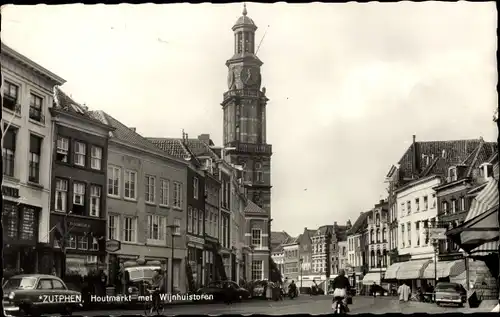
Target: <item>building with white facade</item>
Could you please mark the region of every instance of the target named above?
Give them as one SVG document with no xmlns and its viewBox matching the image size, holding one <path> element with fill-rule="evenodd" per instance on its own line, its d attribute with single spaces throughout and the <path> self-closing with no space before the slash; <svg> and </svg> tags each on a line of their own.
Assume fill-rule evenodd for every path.
<svg viewBox="0 0 500 317">
<path fill-rule="evenodd" d="M 272 249 L 271 255 L 272 259 L 275 263 L 283 278 L 284 274 L 285 265 L 284 256 L 284 249 L 282 245 L 280 245 Z"/>
<path fill-rule="evenodd" d="M 347 240 L 345 241 L 339 241 L 338 244 L 338 252 L 339 266 L 339 270 L 342 269 L 346 269 L 348 261 L 348 244 Z"/>
<path fill-rule="evenodd" d="M 49 109 L 53 103 L 53 86 L 65 84 L 65 80 L 2 43 L 1 47 L 2 99 L 2 147 L 3 171 L 2 194 L 2 210 L 4 253 L 4 269 L 15 272 L 21 269 L 26 273 L 35 273 L 41 271 L 40 267 L 45 255 L 43 247 L 48 247 L 49 237 L 51 172 L 53 147 L 52 136 L 52 124 Z"/>
</svg>

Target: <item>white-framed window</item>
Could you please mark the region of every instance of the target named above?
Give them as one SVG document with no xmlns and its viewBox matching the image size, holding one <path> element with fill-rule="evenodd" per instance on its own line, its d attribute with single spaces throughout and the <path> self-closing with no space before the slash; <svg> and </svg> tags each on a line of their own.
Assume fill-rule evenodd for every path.
<svg viewBox="0 0 500 317">
<path fill-rule="evenodd" d="M 111 167 L 108 167 L 107 175 L 108 179 L 107 185 L 108 189 L 108 195 L 117 197 L 120 196 L 120 183 L 121 169 L 117 167 L 109 166 Z"/>
<path fill-rule="evenodd" d="M 409 221 L 407 224 L 407 228 L 408 244 L 409 248 L 411 245 L 411 239 L 412 241 L 411 234 L 411 224 Z"/>
<path fill-rule="evenodd" d="M 253 259 L 251 268 L 252 276 L 252 280 L 262 280 L 263 278 L 263 261 L 261 260 L 254 260 Z"/>
<path fill-rule="evenodd" d="M 169 205 L 169 180 L 163 179 L 161 179 L 160 182 L 160 205 L 167 206 Z"/>
<path fill-rule="evenodd" d="M 103 153 L 102 148 L 97 146 L 92 145 L 91 148 L 91 168 L 95 170 L 101 170 L 102 155 Z"/>
<path fill-rule="evenodd" d="M 130 217 L 126 216 L 124 217 L 123 226 L 123 241 L 126 242 L 136 242 L 137 222 L 137 218 L 135 217 Z"/>
<path fill-rule="evenodd" d="M 67 199 L 68 185 L 68 181 L 66 180 L 57 178 L 56 181 L 55 202 L 55 209 L 56 211 L 65 212 L 67 208 Z"/>
<path fill-rule="evenodd" d="M 182 208 L 182 184 L 179 182 L 175 182 L 173 183 L 174 187 L 174 189 L 173 204 L 172 202 L 173 207 L 178 208 Z"/>
<path fill-rule="evenodd" d="M 199 179 L 196 177 L 194 177 L 193 180 L 193 195 L 194 199 L 198 199 L 199 195 Z"/>
<path fill-rule="evenodd" d="M 155 177 L 153 176 L 146 176 L 145 179 L 145 201 L 149 203 L 155 203 Z"/>
<path fill-rule="evenodd" d="M 82 206 L 84 205 L 85 195 L 85 183 L 75 182 L 73 184 L 73 204 Z"/>
<path fill-rule="evenodd" d="M 461 211 L 467 210 L 466 209 L 465 202 L 465 198 L 463 197 L 462 197 L 460 199 L 460 205 L 459 207 Z"/>
<path fill-rule="evenodd" d="M 456 167 L 450 167 L 449 170 L 449 181 L 451 181 L 452 182 L 457 180 L 457 171 Z"/>
<path fill-rule="evenodd" d="M 407 209 L 407 215 L 410 215 L 411 213 L 411 201 L 407 201 L 406 205 Z"/>
<path fill-rule="evenodd" d="M 166 221 L 165 217 L 160 216 L 156 215 L 148 215 L 148 240 L 160 241 L 165 242 L 165 229 Z"/>
<path fill-rule="evenodd" d="M 137 187 L 137 173 L 134 171 L 129 170 L 125 170 L 124 177 L 124 197 L 128 199 L 132 199 L 134 200 L 136 199 Z"/>
<path fill-rule="evenodd" d="M 424 203 L 423 209 L 424 211 L 428 210 L 428 196 L 424 196 L 423 199 L 423 205 Z"/>
<path fill-rule="evenodd" d="M 443 203 L 442 201 L 442 209 L 444 214 L 446 215 L 448 212 L 448 202 L 444 201 Z"/>
<path fill-rule="evenodd" d="M 457 200 L 453 199 L 451 202 L 451 212 L 453 213 L 457 212 Z"/>
<path fill-rule="evenodd" d="M 417 241 L 416 239 L 416 246 L 420 246 L 420 223 L 418 220 L 416 223 L 415 221 L 415 227 Z"/>
<path fill-rule="evenodd" d="M 436 195 L 434 192 L 432 195 L 432 208 L 435 208 L 436 206 L 437 201 L 436 196 Z"/>
<path fill-rule="evenodd" d="M 192 233 L 193 231 L 193 211 L 191 206 L 188 206 L 187 211 L 187 231 L 188 233 Z"/>
<path fill-rule="evenodd" d="M 77 248 L 80 250 L 88 250 L 88 237 L 86 236 L 80 236 L 78 237 L 77 238 Z"/>
<path fill-rule="evenodd" d="M 66 249 L 76 249 L 77 244 L 77 240 L 75 236 L 76 235 L 68 235 L 65 241 Z"/>
<path fill-rule="evenodd" d="M 219 222 L 218 218 L 219 218 L 217 213 L 215 213 L 214 227 L 215 235 L 213 235 L 217 238 L 219 238 L 219 229 L 218 231 L 219 225 L 218 227 Z"/>
<path fill-rule="evenodd" d="M 175 218 L 173 223 L 175 227 L 174 234 L 175 235 L 180 235 L 181 233 L 181 219 L 179 218 Z"/>
<path fill-rule="evenodd" d="M 85 166 L 86 150 L 86 144 L 77 141 L 76 143 L 75 141 L 75 147 L 74 164 L 80 166 Z"/>
<path fill-rule="evenodd" d="M 416 212 L 419 212 L 420 210 L 420 200 L 421 199 L 417 198 L 415 200 L 415 208 Z"/>
<path fill-rule="evenodd" d="M 69 139 L 58 135 L 57 140 L 56 159 L 58 161 L 67 163 L 68 161 L 69 143 Z"/>
<path fill-rule="evenodd" d="M 93 185 L 91 186 L 90 201 L 90 215 L 92 216 L 99 217 L 100 213 L 101 199 L 101 186 Z"/>
<path fill-rule="evenodd" d="M 90 250 L 93 251 L 97 251 L 99 250 L 99 246 L 97 238 L 93 237 L 92 238 L 92 243 L 90 247 Z"/>
<path fill-rule="evenodd" d="M 406 215 L 405 212 L 405 203 L 401 203 L 400 206 L 400 210 L 401 208 L 400 216 L 403 217 Z"/>
<path fill-rule="evenodd" d="M 119 233 L 119 223 L 120 223 L 119 219 L 120 219 L 118 215 L 109 215 L 108 218 L 108 239 L 110 240 L 112 239 L 116 240 L 120 240 Z"/>
<path fill-rule="evenodd" d="M 198 231 L 200 235 L 202 235 L 204 234 L 203 227 L 203 210 L 198 210 Z"/>
<path fill-rule="evenodd" d="M 199 211 L 197 209 L 193 209 L 193 233 L 195 234 L 199 234 L 199 226 L 198 228 L 199 221 L 198 223 Z"/>
<path fill-rule="evenodd" d="M 262 245 L 262 230 L 259 228 L 252 228 L 251 233 L 251 245 L 252 245 L 256 247 L 261 247 Z"/>
</svg>

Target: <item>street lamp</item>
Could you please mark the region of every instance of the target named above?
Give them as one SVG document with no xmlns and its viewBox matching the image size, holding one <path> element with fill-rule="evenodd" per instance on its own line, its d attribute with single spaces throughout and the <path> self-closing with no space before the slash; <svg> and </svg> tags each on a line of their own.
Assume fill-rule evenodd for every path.
<svg viewBox="0 0 500 317">
<path fill-rule="evenodd" d="M 169 225 L 166 227 L 170 229 L 171 237 L 171 255 L 170 276 L 171 274 L 170 281 L 170 290 L 171 294 L 173 294 L 174 288 L 173 271 L 174 267 L 173 260 L 174 262 L 174 236 L 177 236 L 176 229 L 180 227 L 179 226 L 174 224 L 173 225 Z"/>
<path fill-rule="evenodd" d="M 253 280 L 253 268 L 254 252 L 255 247 L 256 246 L 252 245 L 250 247 L 251 252 L 250 267 L 250 280 Z"/>
<path fill-rule="evenodd" d="M 273 220 L 274 219 L 269 219 L 268 224 L 268 248 L 269 252 L 268 265 L 268 281 L 271 281 L 272 274 L 271 269 L 272 258 L 271 257 L 271 223 Z"/>
<path fill-rule="evenodd" d="M 299 259 L 300 271 L 300 288 L 302 288 L 303 272 L 303 258 L 301 258 Z"/>
<path fill-rule="evenodd" d="M 437 285 L 438 278 L 437 275 L 437 263 L 438 245 L 438 241 L 437 239 L 433 239 L 432 243 L 434 250 L 434 287 L 438 286 Z"/>
</svg>

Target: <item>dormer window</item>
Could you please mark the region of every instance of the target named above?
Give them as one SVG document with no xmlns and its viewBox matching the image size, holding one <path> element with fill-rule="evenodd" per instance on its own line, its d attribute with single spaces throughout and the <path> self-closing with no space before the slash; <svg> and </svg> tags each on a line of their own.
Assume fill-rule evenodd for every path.
<svg viewBox="0 0 500 317">
<path fill-rule="evenodd" d="M 208 172 L 213 173 L 213 162 L 211 158 L 205 160 L 205 166 Z"/>
<path fill-rule="evenodd" d="M 493 177 L 493 165 L 490 163 L 483 163 L 482 165 L 481 163 L 480 170 L 481 176 L 485 178 L 483 179 L 488 179 L 489 177 Z"/>
<path fill-rule="evenodd" d="M 457 169 L 454 165 L 453 167 L 450 167 L 448 171 L 448 178 L 450 182 L 456 181 L 458 177 L 457 173 Z"/>
</svg>

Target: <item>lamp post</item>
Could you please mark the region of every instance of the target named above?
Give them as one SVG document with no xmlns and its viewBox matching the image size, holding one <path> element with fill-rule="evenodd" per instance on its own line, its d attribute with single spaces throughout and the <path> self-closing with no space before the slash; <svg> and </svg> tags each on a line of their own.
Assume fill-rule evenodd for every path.
<svg viewBox="0 0 500 317">
<path fill-rule="evenodd" d="M 239 285 L 239 281 L 237 279 L 237 275 L 236 268 L 237 270 L 236 259 L 236 249 L 233 245 L 231 248 L 231 266 L 230 264 L 231 270 L 231 280 L 238 283 Z"/>
<path fill-rule="evenodd" d="M 303 272 L 303 258 L 301 258 L 299 259 L 300 271 L 300 288 L 302 288 Z"/>
<path fill-rule="evenodd" d="M 169 225 L 166 227 L 170 229 L 171 237 L 171 254 L 170 273 L 170 293 L 173 294 L 174 288 L 173 276 L 174 262 L 174 237 L 177 235 L 176 230 L 180 226 L 172 224 L 174 225 Z"/>
<path fill-rule="evenodd" d="M 437 275 L 437 263 L 438 245 L 438 240 L 433 238 L 432 243 L 434 250 L 434 287 L 438 286 L 437 285 L 438 278 Z"/>
<path fill-rule="evenodd" d="M 251 252 L 250 267 L 250 280 L 253 281 L 253 268 L 254 252 L 255 247 L 256 246 L 252 245 L 250 247 Z"/>
<path fill-rule="evenodd" d="M 269 253 L 268 264 L 268 281 L 271 281 L 272 274 L 271 269 L 272 258 L 271 257 L 271 223 L 273 220 L 274 219 L 269 219 L 268 224 L 268 249 Z"/>
</svg>

